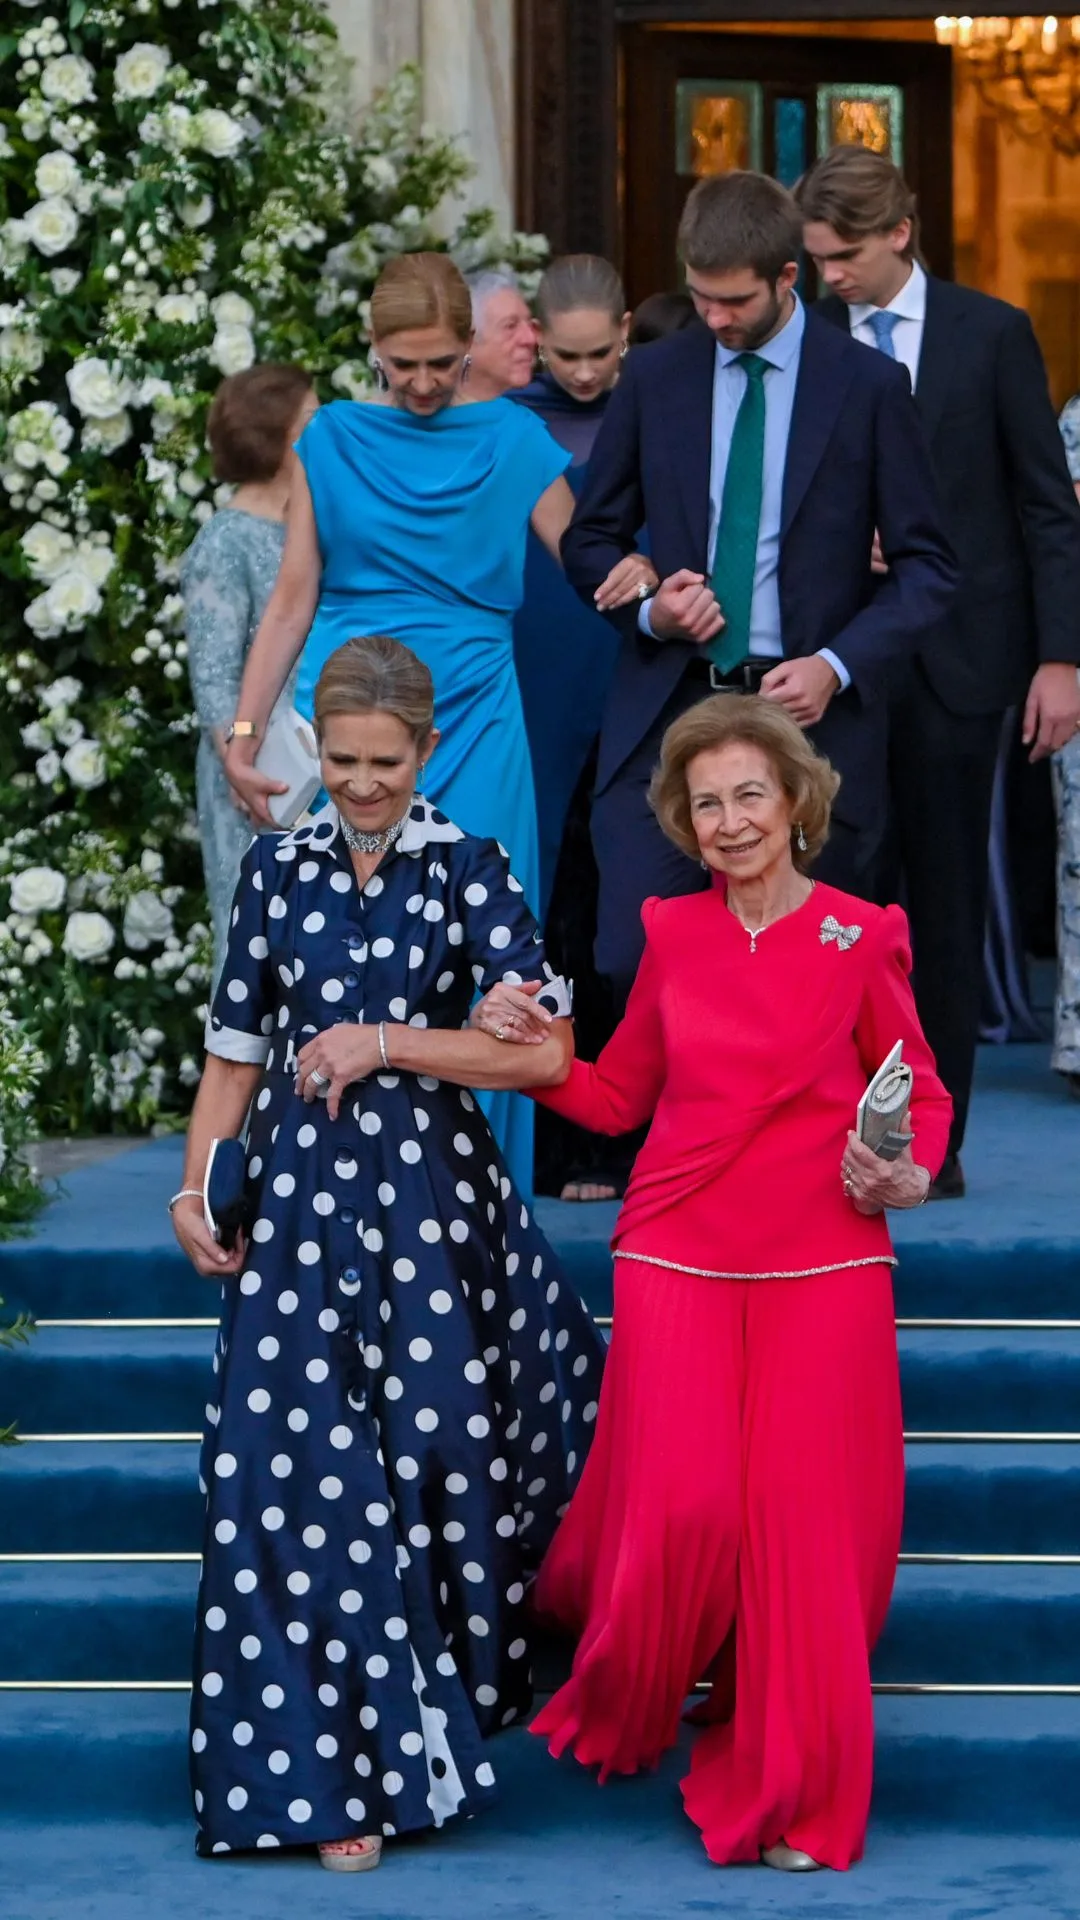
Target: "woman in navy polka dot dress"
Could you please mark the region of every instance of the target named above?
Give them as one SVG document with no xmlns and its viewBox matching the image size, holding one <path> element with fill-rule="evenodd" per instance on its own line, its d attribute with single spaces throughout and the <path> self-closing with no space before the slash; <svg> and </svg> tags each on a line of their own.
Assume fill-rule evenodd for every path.
<svg viewBox="0 0 1080 1920">
<path fill-rule="evenodd" d="M 224 1304 L 203 1455 L 208 1517 L 197 1626 L 191 1744 L 200 1854 L 317 1842 L 324 1866 L 351 1871 L 378 1864 L 383 1839 L 478 1811 L 494 1794 L 484 1737 L 524 1715 L 531 1699 L 525 1589 L 577 1481 L 595 1416 L 603 1345 L 508 1178 L 470 1089 L 558 1083 L 572 1053 L 566 989 L 547 969 L 535 923 L 498 844 L 466 835 L 412 791 L 435 741 L 431 676 L 397 641 L 352 640 L 323 669 L 316 708 L 329 806 L 309 825 L 254 841 L 242 864 L 224 970 L 207 1029 L 208 1061 L 190 1127 L 183 1195 L 173 1205 L 178 1237 L 200 1272 L 225 1278 Z M 250 1239 L 226 1255 L 204 1227 L 200 1194 L 210 1139 L 239 1133 L 249 1108 Z M 551 1023 L 536 1047 L 509 1047 L 465 1025 L 475 990 L 541 978 Z"/>
</svg>

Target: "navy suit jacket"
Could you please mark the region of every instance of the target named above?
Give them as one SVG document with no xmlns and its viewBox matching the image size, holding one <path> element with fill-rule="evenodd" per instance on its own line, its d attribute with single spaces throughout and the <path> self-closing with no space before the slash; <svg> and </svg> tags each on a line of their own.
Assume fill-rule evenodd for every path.
<svg viewBox="0 0 1080 1920">
<path fill-rule="evenodd" d="M 942 618 L 956 585 L 956 565 L 942 526 L 929 457 L 904 368 L 808 312 L 797 381 L 783 485 L 779 583 L 783 651 L 787 658 L 832 648 L 851 674 L 851 688 L 835 696 L 812 737 L 843 777 L 835 812 L 864 835 L 868 853 L 881 832 L 885 816 L 886 698 L 890 663 L 909 653 L 922 633 Z M 614 564 L 634 548 L 636 532 L 647 523 L 650 553 L 661 579 L 684 567 L 706 573 L 715 344 L 704 325 L 696 325 L 630 354 L 601 425 L 578 506 L 561 546 L 567 576 L 588 600 Z M 658 717 L 698 649 L 690 643 L 654 640 L 639 631 L 636 606 L 614 615 L 624 639 L 601 731 L 597 789 L 607 786 Z M 890 573 L 876 578 L 869 568 L 874 531 L 878 529 Z"/>
</svg>

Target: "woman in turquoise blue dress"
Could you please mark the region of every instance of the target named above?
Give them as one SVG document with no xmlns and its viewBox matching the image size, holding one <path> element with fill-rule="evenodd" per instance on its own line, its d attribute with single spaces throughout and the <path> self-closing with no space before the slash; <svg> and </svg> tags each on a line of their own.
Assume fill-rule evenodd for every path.
<svg viewBox="0 0 1080 1920">
<path fill-rule="evenodd" d="M 304 478 L 297 484 L 280 575 L 248 657 L 227 764 L 229 778 L 258 818 L 266 819 L 266 797 L 275 787 L 253 764 L 268 713 L 301 649 L 296 704 L 310 717 L 313 686 L 328 655 L 353 636 L 382 633 L 407 643 L 429 667 L 436 682 L 436 719 L 450 747 L 432 768 L 429 798 L 468 832 L 497 839 L 506 849 L 530 903 L 539 897 L 536 800 L 513 654 L 512 620 L 522 597 L 526 536 L 530 526 L 555 557 L 574 504 L 564 473 L 570 458 L 534 415 L 503 400 L 469 403 L 467 381 L 471 299 L 457 267 L 444 255 L 411 253 L 387 264 L 370 305 L 374 362 L 385 392 L 373 402 L 336 402 L 321 409 L 297 445 Z M 532 1111 L 520 1096 L 494 1095 L 488 1116 L 518 1185 L 532 1191 Z M 653 574 L 641 560 L 618 583 L 626 600 Z"/>
</svg>

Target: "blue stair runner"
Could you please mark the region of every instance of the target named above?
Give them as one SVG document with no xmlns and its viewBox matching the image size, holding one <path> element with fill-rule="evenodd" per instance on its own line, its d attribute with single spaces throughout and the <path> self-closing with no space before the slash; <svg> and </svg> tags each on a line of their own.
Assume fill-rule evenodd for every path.
<svg viewBox="0 0 1080 1920">
<path fill-rule="evenodd" d="M 983 1071 L 967 1202 L 932 1207 L 898 1221 L 897 1305 L 909 1464 L 904 1550 L 890 1622 L 874 1659 L 878 1740 L 875 1809 L 878 1818 L 947 1828 L 1065 1834 L 1076 1830 L 1080 1798 L 1080 1182 L 1062 1136 L 1070 1116 L 1034 1049 L 1015 1049 Z M 28 1443 L 0 1457 L 0 1804 L 4 1820 L 185 1822 L 187 1681 L 201 1522 L 195 1463 L 217 1304 L 215 1288 L 192 1277 L 170 1237 L 162 1199 L 179 1184 L 179 1143 L 158 1141 L 73 1176 L 32 1239 L 0 1247 L 0 1295 L 35 1312 L 43 1324 L 29 1349 L 0 1360 L 0 1415 L 17 1418 Z M 611 1312 L 610 1209 L 540 1205 L 543 1225 L 596 1313 Z M 523 1768 L 536 1781 L 530 1743 L 502 1742 L 512 1779 Z M 560 1650 L 543 1650 L 539 1684 L 557 1675 Z"/>
</svg>

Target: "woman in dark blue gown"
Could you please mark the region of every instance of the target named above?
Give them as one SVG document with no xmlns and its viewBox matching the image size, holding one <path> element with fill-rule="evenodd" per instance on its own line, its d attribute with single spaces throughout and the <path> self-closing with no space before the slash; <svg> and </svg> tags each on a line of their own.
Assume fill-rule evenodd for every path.
<svg viewBox="0 0 1080 1920">
<path fill-rule="evenodd" d="M 351 640 L 323 669 L 315 704 L 328 806 L 310 825 L 257 839 L 244 858 L 174 1222 L 197 1269 L 226 1283 L 202 1464 L 208 1512 L 197 1620 L 191 1744 L 200 1854 L 317 1843 L 323 1864 L 340 1872 L 378 1864 L 383 1839 L 475 1812 L 492 1798 L 494 1777 L 483 1739 L 528 1711 L 531 1681 L 524 1591 L 576 1483 L 595 1419 L 603 1345 L 513 1186 L 470 1087 L 519 1087 L 563 1076 L 571 1050 L 566 989 L 547 967 L 535 922 L 498 843 L 466 835 L 413 789 L 435 743 L 431 674 L 395 640 Z M 238 1134 L 248 1110 L 249 1241 L 225 1255 L 204 1226 L 201 1192 L 210 1138 Z M 551 1032 L 532 1053 L 463 1029 L 475 990 L 544 977 Z"/>
</svg>

